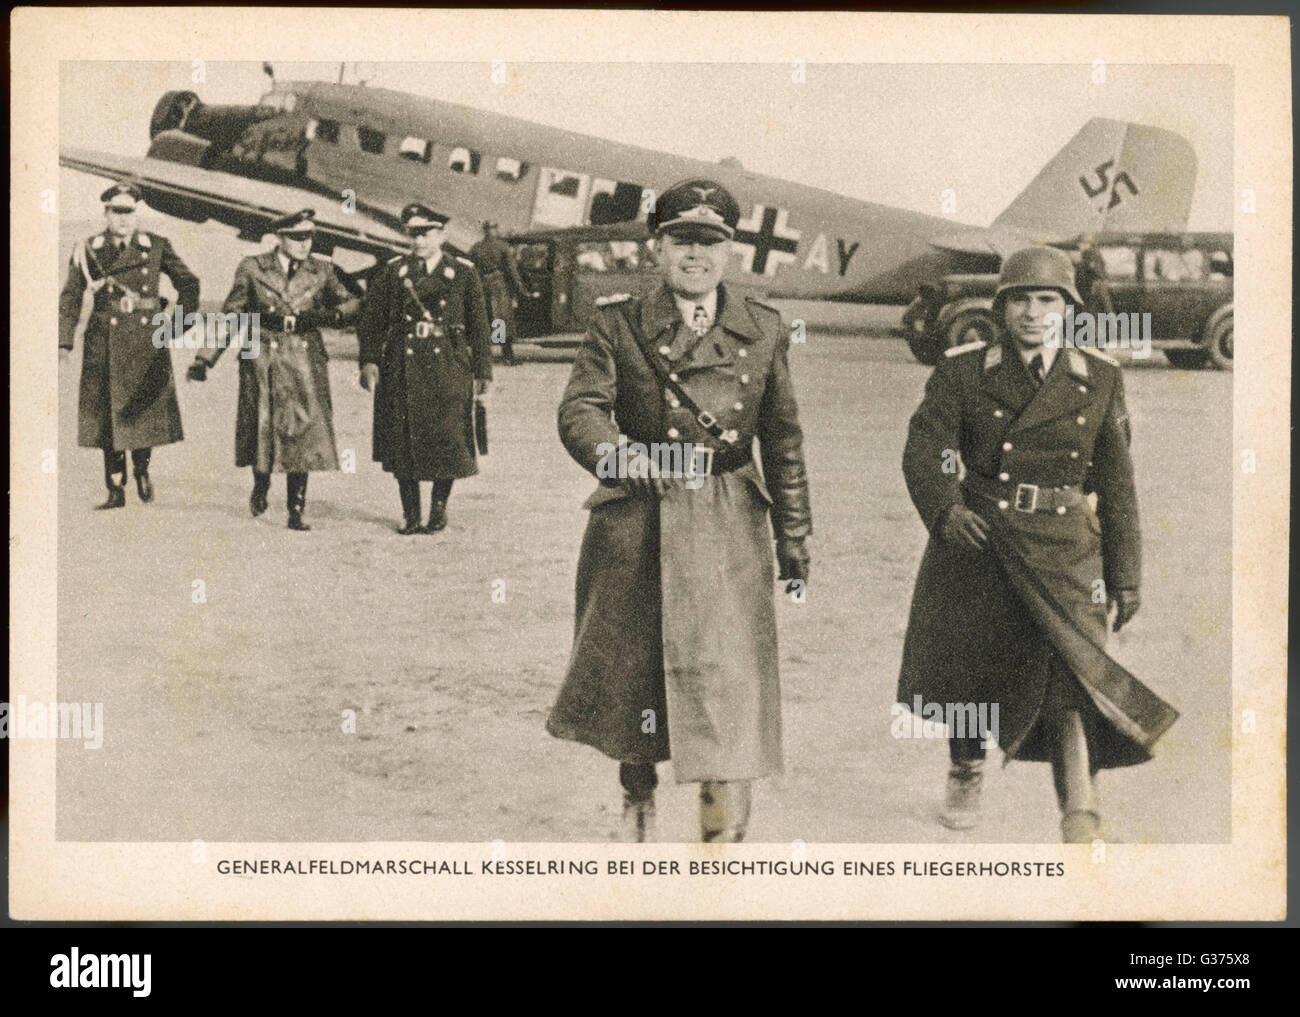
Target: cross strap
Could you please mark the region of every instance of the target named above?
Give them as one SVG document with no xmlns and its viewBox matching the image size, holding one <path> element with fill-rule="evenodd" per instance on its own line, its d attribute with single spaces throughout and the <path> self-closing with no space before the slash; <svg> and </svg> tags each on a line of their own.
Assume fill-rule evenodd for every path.
<svg viewBox="0 0 1300 1017">
<path fill-rule="evenodd" d="M 662 386 L 668 389 L 674 396 L 695 418 L 710 436 L 728 446 L 734 446 L 739 439 L 736 430 L 724 429 L 713 414 L 701 407 L 678 380 L 676 374 L 650 343 L 649 337 L 644 336 L 628 324 L 638 348 L 643 353 Z"/>
</svg>

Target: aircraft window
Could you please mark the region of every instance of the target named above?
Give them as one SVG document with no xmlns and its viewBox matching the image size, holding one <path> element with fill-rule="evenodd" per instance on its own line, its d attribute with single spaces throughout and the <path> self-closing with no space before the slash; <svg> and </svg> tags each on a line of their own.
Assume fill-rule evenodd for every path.
<svg viewBox="0 0 1300 1017">
<path fill-rule="evenodd" d="M 339 140 L 339 123 L 333 120 L 323 119 L 312 119 L 308 121 L 305 133 L 308 140 L 316 140 L 332 144 L 337 144 Z"/>
<path fill-rule="evenodd" d="M 259 103 L 262 107 L 285 112 L 293 112 L 296 107 L 296 94 L 289 92 L 277 92 L 273 91 L 262 97 Z"/>
<path fill-rule="evenodd" d="M 1132 279 L 1136 277 L 1137 271 L 1136 251 L 1130 247 L 1101 247 L 1097 249 L 1102 257 L 1107 277 L 1111 279 Z"/>
<path fill-rule="evenodd" d="M 528 163 L 506 157 L 499 157 L 496 162 L 496 175 L 498 180 L 513 183 L 519 182 L 525 175 L 528 169 Z"/>
<path fill-rule="evenodd" d="M 382 154 L 385 147 L 386 135 L 382 132 L 363 126 L 358 126 L 358 138 L 361 149 L 370 154 Z"/>
<path fill-rule="evenodd" d="M 450 154 L 448 165 L 455 172 L 472 174 L 476 175 L 479 171 L 480 159 L 480 153 L 461 147 L 455 147 Z"/>
<path fill-rule="evenodd" d="M 415 137 L 409 136 L 404 138 L 399 147 L 399 154 L 401 158 L 427 163 L 430 161 L 433 146 L 430 141 Z"/>
</svg>

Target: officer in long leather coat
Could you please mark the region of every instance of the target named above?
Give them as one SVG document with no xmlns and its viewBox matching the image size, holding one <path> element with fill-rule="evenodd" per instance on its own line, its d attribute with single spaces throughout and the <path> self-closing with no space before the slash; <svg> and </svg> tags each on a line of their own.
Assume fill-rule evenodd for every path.
<svg viewBox="0 0 1300 1017">
<path fill-rule="evenodd" d="M 788 361 L 789 336 L 777 311 L 719 283 L 740 212 L 733 197 L 713 180 L 689 180 L 664 192 L 652 217 L 667 280 L 644 301 L 624 296 L 603 299 L 578 353 L 557 414 L 560 437 L 572 457 L 601 482 L 585 505 L 591 511 L 577 569 L 575 637 L 566 677 L 546 725 L 551 734 L 589 744 L 620 763 L 626 840 L 650 839 L 657 763 L 671 757 L 677 782 L 700 782 L 701 839 L 708 841 L 742 840 L 749 817 L 750 781 L 781 771 L 782 755 L 772 556 L 774 536 L 781 577 L 802 586 L 808 579 L 811 520 L 802 436 Z"/>
</svg>

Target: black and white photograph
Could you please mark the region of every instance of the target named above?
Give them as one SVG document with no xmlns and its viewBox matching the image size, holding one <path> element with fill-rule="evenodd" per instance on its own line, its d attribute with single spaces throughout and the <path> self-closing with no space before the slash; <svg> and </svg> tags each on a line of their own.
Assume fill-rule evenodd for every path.
<svg viewBox="0 0 1300 1017">
<path fill-rule="evenodd" d="M 39 684 L 16 670 L 5 715 L 13 752 L 42 751 L 41 836 L 97 866 L 140 847 L 128 879 L 164 869 L 140 902 L 96 903 L 94 916 L 229 916 L 243 893 L 267 917 L 381 917 L 411 883 L 472 915 L 478 885 L 553 896 L 551 917 L 621 914 L 613 873 L 655 865 L 673 901 L 710 887 L 700 918 L 757 915 L 726 900 L 755 892 L 911 896 L 957 883 L 965 918 L 1129 915 L 1102 873 L 1151 884 L 1150 917 L 1284 913 L 1283 797 L 1289 348 L 1290 149 L 1242 126 L 1264 72 L 1239 63 L 1256 36 L 1287 75 L 1286 26 L 1245 18 L 1216 61 L 1194 19 L 1168 19 L 1169 53 L 1136 60 L 1142 41 L 1002 53 L 1041 22 L 1009 15 L 981 49 L 937 40 L 943 15 L 921 16 L 891 54 L 836 43 L 836 30 L 899 32 L 886 15 L 839 15 L 751 58 L 743 12 L 603 13 L 608 28 L 707 29 L 711 46 L 576 57 L 570 40 L 518 56 L 487 11 L 424 16 L 458 18 L 474 55 L 401 40 L 410 12 L 375 12 L 383 43 L 324 31 L 317 46 L 259 48 L 254 27 L 128 59 L 93 55 L 93 12 L 67 12 L 74 36 L 42 70 L 41 170 L 23 173 L 44 259 L 21 309 L 35 374 L 11 370 L 12 411 L 43 427 L 11 464 L 14 492 L 49 514 L 30 581 L 11 558 L 11 593 L 46 620 L 13 658 L 44 661 Z M 1200 907 L 1160 851 L 1233 854 L 1247 829 L 1282 883 L 1241 860 L 1236 901 Z M 333 914 L 298 904 L 325 877 L 347 884 Z M 191 877 L 229 889 L 220 902 L 167 896 Z M 553 33 L 593 12 L 514 12 Z M 1234 313 L 1252 291 L 1242 356 L 1235 357 Z M 275 12 L 287 28 L 311 13 Z"/>
</svg>

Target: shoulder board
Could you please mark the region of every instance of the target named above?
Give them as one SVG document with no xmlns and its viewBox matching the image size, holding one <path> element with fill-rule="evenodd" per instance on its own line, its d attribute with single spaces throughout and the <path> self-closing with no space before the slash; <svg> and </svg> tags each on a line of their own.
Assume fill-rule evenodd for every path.
<svg viewBox="0 0 1300 1017">
<path fill-rule="evenodd" d="M 105 240 L 103 234 L 96 234 L 90 241 L 90 247 L 95 250 L 101 249 L 104 245 Z"/>
<path fill-rule="evenodd" d="M 473 261 L 458 255 L 454 259 L 462 264 L 472 268 L 476 267 Z"/>
<path fill-rule="evenodd" d="M 623 303 L 632 299 L 630 294 L 624 293 L 596 297 L 594 301 L 595 306 L 608 306 Z"/>
<path fill-rule="evenodd" d="M 747 302 L 777 314 L 780 315 L 781 313 L 779 309 L 763 301 L 757 299 L 751 296 L 745 298 Z"/>
<path fill-rule="evenodd" d="M 1099 359 L 1116 367 L 1120 366 L 1119 362 L 1114 358 L 1092 347 L 1084 346 L 1072 347 L 1086 354 L 1090 355 Z"/>
<path fill-rule="evenodd" d="M 973 351 L 985 348 L 988 344 L 982 340 L 976 340 L 974 341 L 951 348 L 945 351 L 945 356 L 951 358 Z"/>
<path fill-rule="evenodd" d="M 332 263 L 332 259 L 330 256 L 317 252 L 313 251 L 310 256 L 312 257 L 328 263 Z"/>
<path fill-rule="evenodd" d="M 137 242 L 142 248 L 147 249 L 151 247 L 152 239 L 149 233 L 140 230 L 137 234 Z"/>
</svg>

